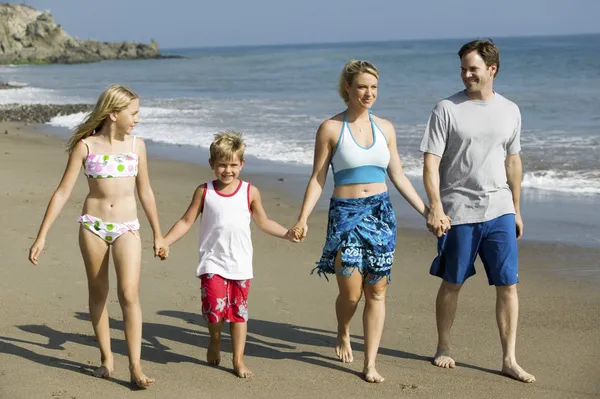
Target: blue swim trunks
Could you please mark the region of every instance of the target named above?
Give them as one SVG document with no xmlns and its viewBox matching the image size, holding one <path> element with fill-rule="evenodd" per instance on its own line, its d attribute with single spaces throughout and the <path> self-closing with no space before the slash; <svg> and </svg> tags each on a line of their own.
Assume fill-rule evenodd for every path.
<svg viewBox="0 0 600 399">
<path fill-rule="evenodd" d="M 331 198 L 330 202 L 326 242 L 323 251 L 322 256 L 316 267 L 312 272 L 316 271 L 327 278 L 327 274 L 335 273 L 334 267 L 336 255 L 340 250 L 342 267 L 338 270 L 339 274 L 350 276 L 357 269 L 364 278 L 365 283 L 375 284 L 385 277 L 389 283 L 396 245 L 396 230 L 397 224 L 395 214 L 387 192 L 364 198 Z"/>
<path fill-rule="evenodd" d="M 518 283 L 518 249 L 517 245 L 515 215 L 510 213 L 485 222 L 478 223 L 455 225 L 443 236 L 438 239 L 438 254 L 431 265 L 430 274 L 440 277 L 444 280 L 454 284 L 462 284 L 470 277 L 476 273 L 474 265 L 477 254 L 481 257 L 488 279 L 489 285 L 502 286 L 512 285 Z"/>
</svg>

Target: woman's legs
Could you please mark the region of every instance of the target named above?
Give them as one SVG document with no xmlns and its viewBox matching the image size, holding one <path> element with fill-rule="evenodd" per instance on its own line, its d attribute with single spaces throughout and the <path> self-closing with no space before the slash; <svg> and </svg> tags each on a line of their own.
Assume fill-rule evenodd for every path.
<svg viewBox="0 0 600 399">
<path fill-rule="evenodd" d="M 386 309 L 385 308 L 385 298 L 387 286 L 387 278 L 383 277 L 380 281 L 375 284 L 364 284 L 365 300 L 365 306 L 363 314 L 363 322 L 365 346 L 364 372 L 365 380 L 369 382 L 383 382 L 384 378 L 375 370 L 375 363 L 376 357 L 379 347 L 384 325 Z"/>
<path fill-rule="evenodd" d="M 141 239 L 131 231 L 118 237 L 113 244 L 113 259 L 116 271 L 118 288 L 118 296 L 123 314 L 125 336 L 127 343 L 131 380 L 141 387 L 149 386 L 155 380 L 148 377 L 142 372 L 141 361 L 142 319 L 142 313 L 139 298 L 139 285 L 141 265 Z"/>
<path fill-rule="evenodd" d="M 357 269 L 349 276 L 338 273 L 338 270 L 342 267 L 341 260 L 341 251 L 338 251 L 335 261 L 336 280 L 338 284 L 339 292 L 336 302 L 336 312 L 338 324 L 338 331 L 337 342 L 335 350 L 338 357 L 342 362 L 353 362 L 353 357 L 350 340 L 350 322 L 356 310 L 362 294 L 362 288 L 363 280 L 362 276 Z"/>
<path fill-rule="evenodd" d="M 93 372 L 94 376 L 102 378 L 109 378 L 114 369 L 113 356 L 111 350 L 109 320 L 107 310 L 107 298 L 109 290 L 108 268 L 109 260 L 109 247 L 105 241 L 87 229 L 80 227 L 79 236 L 79 243 L 86 270 L 88 285 L 90 318 L 97 340 L 101 354 L 101 366 Z"/>
</svg>

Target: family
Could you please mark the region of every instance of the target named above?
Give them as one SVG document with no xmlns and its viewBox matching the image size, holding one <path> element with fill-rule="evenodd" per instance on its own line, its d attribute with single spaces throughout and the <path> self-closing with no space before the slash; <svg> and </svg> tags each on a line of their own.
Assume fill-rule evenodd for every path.
<svg viewBox="0 0 600 399">
<path fill-rule="evenodd" d="M 459 51 L 461 78 L 466 89 L 439 101 L 432 110 L 419 148 L 424 155 L 423 181 L 427 197 L 427 205 L 404 174 L 392 123 L 371 113 L 377 98 L 379 71 L 370 61 L 347 61 L 341 72 L 338 89 L 347 109 L 320 124 L 315 137 L 313 167 L 296 224 L 288 229 L 269 218 L 263 207 L 259 188 L 239 178 L 245 162 L 245 144 L 240 133 L 230 131 L 218 133 L 211 145 L 209 164 L 216 178 L 197 187 L 187 210 L 165 235 L 161 231 L 154 194 L 149 179 L 145 141 L 130 134 L 139 120 L 139 97 L 125 86 L 111 86 L 103 92 L 89 116 L 77 127 L 68 144 L 69 158 L 62 180 L 50 200 L 36 239 L 29 252 L 29 260 L 37 266 L 49 231 L 69 197 L 82 167 L 90 188 L 80 217 L 79 244 L 87 275 L 90 317 L 100 350 L 101 364 L 92 375 L 108 379 L 114 370 L 107 305 L 109 286 L 108 269 L 110 252 L 116 271 L 119 302 L 122 310 L 131 382 L 142 389 L 155 382 L 143 372 L 141 364 L 142 316 L 139 295 L 142 244 L 138 231 L 136 192 L 154 234 L 154 255 L 167 260 L 170 247 L 187 233 L 201 214 L 197 276 L 200 281 L 202 314 L 207 321 L 210 337 L 206 360 L 212 365 L 220 364 L 220 342 L 224 322 L 229 323 L 233 349 L 233 369 L 241 379 L 253 375 L 244 361 L 248 314 L 248 296 L 253 273 L 253 249 L 250 232 L 251 220 L 264 233 L 297 243 L 304 240 L 308 232 L 308 219 L 323 191 L 330 166 L 333 174 L 334 187 L 329 206 L 327 233 L 323 250 L 314 271 L 323 276 L 334 273 L 339 290 L 335 305 L 338 326 L 335 352 L 341 362 L 353 362 L 349 325 L 363 294 L 366 299 L 363 314 L 364 342 L 363 379 L 375 383 L 385 381 L 375 366 L 385 319 L 385 298 L 393 265 L 396 242 L 396 218 L 388 192 L 387 179 L 425 220 L 428 230 L 437 237 L 437 253 L 429 272 L 442 279 L 436 301 L 438 344 L 432 363 L 441 368 L 455 368 L 450 339 L 460 288 L 475 272 L 474 262 L 479 254 L 490 285 L 496 286 L 496 315 L 502 350 L 502 373 L 521 382 L 533 382 L 536 378 L 518 366 L 515 352 L 518 317 L 518 240 L 524 233 L 520 208 L 522 169 L 520 154 L 521 115 L 518 106 L 493 90 L 493 84 L 500 67 L 499 50 L 491 40 L 476 40 L 463 45 Z"/>
</svg>

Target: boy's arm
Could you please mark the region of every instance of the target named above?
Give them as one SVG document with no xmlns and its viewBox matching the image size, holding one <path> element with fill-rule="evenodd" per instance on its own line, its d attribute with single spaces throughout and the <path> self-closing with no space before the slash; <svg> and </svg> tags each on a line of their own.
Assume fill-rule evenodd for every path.
<svg viewBox="0 0 600 399">
<path fill-rule="evenodd" d="M 184 236 L 195 222 L 201 212 L 202 214 L 203 207 L 205 188 L 206 185 L 200 185 L 195 191 L 191 203 L 183 216 L 175 223 L 164 237 L 165 245 L 169 246 Z"/>
<path fill-rule="evenodd" d="M 273 220 L 269 219 L 263 207 L 259 190 L 254 186 L 252 185 L 250 189 L 250 208 L 252 215 L 254 221 L 260 230 L 275 237 L 287 239 L 288 230 Z"/>
</svg>

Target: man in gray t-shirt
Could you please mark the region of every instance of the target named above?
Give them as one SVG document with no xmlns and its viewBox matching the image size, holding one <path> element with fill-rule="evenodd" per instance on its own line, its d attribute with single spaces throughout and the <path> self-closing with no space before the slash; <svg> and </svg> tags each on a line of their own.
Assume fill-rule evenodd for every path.
<svg viewBox="0 0 600 399">
<path fill-rule="evenodd" d="M 517 365 L 515 351 L 518 316 L 518 300 L 516 286 L 518 279 L 518 259 L 517 240 L 523 233 L 523 223 L 519 206 L 522 169 L 520 153 L 521 116 L 517 105 L 493 91 L 493 81 L 499 69 L 499 51 L 491 40 L 481 41 L 477 40 L 464 45 L 458 53 L 461 60 L 461 77 L 466 89 L 438 103 L 432 111 L 420 148 L 424 155 L 424 185 L 431 205 L 426 225 L 438 238 L 438 255 L 433 261 L 430 273 L 443 279 L 436 299 L 436 314 L 438 334 L 438 345 L 433 364 L 445 368 L 455 368 L 455 362 L 450 353 L 450 332 L 456 311 L 459 291 L 466 279 L 475 274 L 474 261 L 479 254 L 485 269 L 489 284 L 496 286 L 498 322 L 503 352 L 502 373 L 523 382 L 533 382 L 536 378 Z"/>
</svg>

